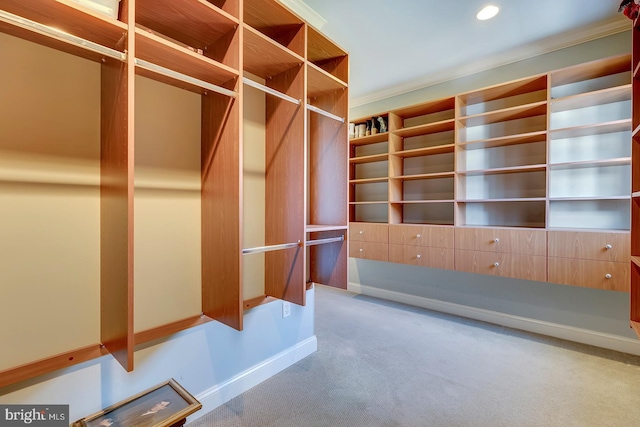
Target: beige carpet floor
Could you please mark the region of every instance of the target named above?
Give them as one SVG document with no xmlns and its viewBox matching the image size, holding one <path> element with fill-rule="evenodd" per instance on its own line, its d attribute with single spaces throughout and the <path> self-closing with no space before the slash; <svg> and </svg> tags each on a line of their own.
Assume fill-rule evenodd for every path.
<svg viewBox="0 0 640 427">
<path fill-rule="evenodd" d="M 192 423 L 190 427 L 214 426 L 219 427 L 244 426 L 248 427 L 375 426 L 447 426 L 640 427 L 640 358 L 610 351 L 522 332 L 320 286 L 316 286 L 316 333 L 320 350 Z"/>
</svg>

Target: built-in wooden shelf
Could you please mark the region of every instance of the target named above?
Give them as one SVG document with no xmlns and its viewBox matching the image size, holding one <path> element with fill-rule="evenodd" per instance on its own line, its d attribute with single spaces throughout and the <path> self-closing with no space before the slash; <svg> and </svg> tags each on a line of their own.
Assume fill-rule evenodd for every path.
<svg viewBox="0 0 640 427">
<path fill-rule="evenodd" d="M 495 111 L 470 116 L 466 116 L 460 119 L 460 121 L 463 125 L 468 127 L 491 124 L 519 119 L 545 115 L 547 111 L 547 102 L 538 102 L 536 103 L 513 107 Z"/>
<path fill-rule="evenodd" d="M 384 161 L 388 161 L 390 155 L 385 153 L 386 154 L 381 154 L 365 156 L 353 157 L 349 159 L 349 164 L 359 164 L 372 163 Z"/>
<path fill-rule="evenodd" d="M 258 31 L 250 27 L 244 27 L 244 42 L 243 46 L 244 58 L 244 70 L 266 79 L 279 74 L 295 67 L 303 66 L 304 58 L 290 51 Z"/>
<path fill-rule="evenodd" d="M 389 137 L 389 132 L 383 132 L 385 133 L 380 133 L 357 138 L 353 138 L 349 140 L 349 144 L 353 146 L 368 145 L 387 141 Z"/>
<path fill-rule="evenodd" d="M 552 99 L 550 103 L 551 112 L 554 113 L 600 105 L 631 100 L 631 84 L 626 85 L 587 93 L 570 96 L 558 99 Z"/>
<path fill-rule="evenodd" d="M 346 90 L 347 84 L 319 67 L 312 63 L 307 63 L 307 70 L 308 82 L 307 86 L 308 90 L 307 94 L 308 98 L 314 98 L 339 90 Z"/>
<path fill-rule="evenodd" d="M 406 158 L 421 157 L 431 155 L 435 155 L 449 153 L 453 153 L 455 150 L 455 144 L 448 144 L 444 145 L 408 150 L 404 150 L 395 152 L 390 155 L 402 158 Z"/>
<path fill-rule="evenodd" d="M 455 120 L 452 119 L 443 121 L 416 126 L 400 129 L 393 131 L 393 134 L 405 138 L 407 138 L 424 135 L 449 131 L 453 131 L 455 127 Z"/>
<path fill-rule="evenodd" d="M 465 171 L 461 170 L 457 172 L 460 175 L 472 176 L 475 175 L 490 175 L 507 174 L 527 172 L 542 172 L 546 171 L 547 165 L 525 165 L 521 166 L 488 169 L 474 170 L 469 170 Z"/>
<path fill-rule="evenodd" d="M 435 179 L 448 178 L 452 178 L 455 176 L 455 172 L 451 171 L 452 172 L 444 172 L 424 174 L 408 175 L 395 176 L 388 179 L 393 180 L 399 180 L 403 181 L 420 180 Z"/>
</svg>

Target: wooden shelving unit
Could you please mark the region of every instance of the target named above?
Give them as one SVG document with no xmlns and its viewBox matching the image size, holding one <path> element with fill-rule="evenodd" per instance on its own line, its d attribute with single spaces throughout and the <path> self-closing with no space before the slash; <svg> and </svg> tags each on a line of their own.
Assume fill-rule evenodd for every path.
<svg viewBox="0 0 640 427">
<path fill-rule="evenodd" d="M 632 30 L 632 56 L 631 67 L 632 73 L 631 84 L 632 102 L 631 125 L 631 191 L 631 232 L 630 254 L 631 258 L 630 267 L 630 325 L 640 338 L 640 210 L 640 80 L 640 35 L 640 21 L 634 20 Z"/>
<path fill-rule="evenodd" d="M 109 353 L 131 372 L 135 345 L 214 320 L 242 331 L 244 311 L 277 298 L 303 305 L 309 282 L 347 287 L 348 172 L 348 53 L 275 0 L 121 1 L 117 20 L 67 0 L 25 2 L 9 0 L 0 4 L 0 33 L 37 44 L 47 54 L 70 53 L 100 75 L 94 84 L 101 114 L 95 140 L 95 177 L 83 178 L 58 172 L 45 180 L 58 182 L 55 194 L 63 194 L 72 182 L 89 181 L 99 206 L 94 233 L 99 237 L 94 294 L 94 319 L 77 319 L 98 327 L 94 338 L 81 346 L 58 347 L 52 354 L 45 343 L 34 349 L 20 367 L 0 365 L 0 387 Z M 253 213 L 242 193 L 250 175 L 243 169 L 246 142 L 243 131 L 247 85 L 264 92 L 263 213 Z M 243 236 L 249 231 L 245 209 L 254 215 L 249 221 L 264 224 L 264 295 L 244 296 L 243 270 L 255 248 L 244 247 Z M 142 134 L 158 112 L 143 109 L 165 101 L 148 99 L 154 91 L 174 94 L 184 101 L 184 109 L 157 128 L 184 128 L 185 135 L 159 135 L 157 153 L 149 145 L 150 135 Z M 154 264 L 159 275 L 167 268 L 174 282 L 153 283 Z M 144 317 L 148 306 L 171 307 L 162 316 Z M 183 230 L 199 247 L 179 247 Z M 11 170 L 11 182 L 28 175 L 35 186 L 34 175 Z M 151 232 L 163 215 L 168 216 L 161 232 Z M 154 204 L 171 208 L 152 214 Z M 184 260 L 183 254 L 195 251 L 199 256 Z M 2 143 L 22 145 L 13 136 Z M 79 148 L 92 142 L 79 140 L 73 141 Z M 180 276 L 180 268 L 190 268 L 190 275 Z M 20 274 L 15 273 L 16 286 L 23 286 Z M 68 229 L 82 237 L 82 231 L 69 225 Z M 295 247 L 272 250 L 292 242 Z M 57 166 L 54 159 L 43 170 Z M 91 288 L 91 280 L 85 281 L 83 289 Z M 162 254 L 152 248 L 162 246 Z"/>
<path fill-rule="evenodd" d="M 374 135 L 350 139 L 351 188 L 350 230 L 352 242 L 360 225 L 386 225 L 390 236 L 387 253 L 378 245 L 375 250 L 353 250 L 351 256 L 400 263 L 619 291 L 628 290 L 628 237 L 631 194 L 640 194 L 640 179 L 631 180 L 632 158 L 640 145 L 630 148 L 631 129 L 640 129 L 640 113 L 631 113 L 631 58 L 626 54 L 492 86 L 375 115 L 389 117 L 389 135 Z M 380 213 L 384 188 L 369 190 L 366 185 L 374 178 L 381 183 L 388 177 L 388 212 L 386 217 Z M 445 240 L 423 239 L 426 234 L 447 232 L 454 236 Z M 589 247 L 589 251 L 576 253 L 572 246 Z M 532 245 L 516 245 L 517 241 L 536 242 Z M 385 245 L 380 238 L 370 243 Z M 551 251 L 551 245 L 565 249 Z M 366 166 L 359 171 L 355 165 Z"/>
</svg>

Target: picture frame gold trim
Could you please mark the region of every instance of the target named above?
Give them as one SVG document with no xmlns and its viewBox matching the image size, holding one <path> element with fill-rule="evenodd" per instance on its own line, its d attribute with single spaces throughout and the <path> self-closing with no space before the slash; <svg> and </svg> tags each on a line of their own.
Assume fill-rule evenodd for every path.
<svg viewBox="0 0 640 427">
<path fill-rule="evenodd" d="M 202 408 L 202 404 L 185 389 L 172 378 L 166 381 L 97 412 L 73 423 L 71 427 L 119 427 L 123 426 L 140 427 L 167 427 L 172 426 Z"/>
</svg>

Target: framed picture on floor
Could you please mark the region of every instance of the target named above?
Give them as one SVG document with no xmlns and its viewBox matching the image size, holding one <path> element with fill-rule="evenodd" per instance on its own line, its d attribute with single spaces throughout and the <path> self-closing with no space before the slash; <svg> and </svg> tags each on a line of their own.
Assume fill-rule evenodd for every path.
<svg viewBox="0 0 640 427">
<path fill-rule="evenodd" d="M 84 418 L 73 423 L 73 427 L 119 427 L 123 426 L 140 427 L 161 427 L 178 426 L 184 424 L 185 418 L 200 409 L 202 405 L 188 392 L 174 380 L 171 379 L 165 382 L 111 406 L 99 412 Z"/>
</svg>

